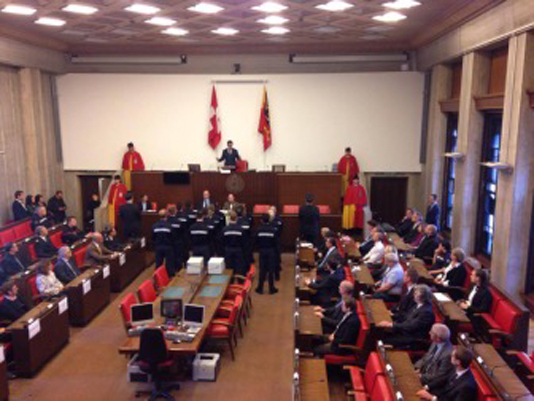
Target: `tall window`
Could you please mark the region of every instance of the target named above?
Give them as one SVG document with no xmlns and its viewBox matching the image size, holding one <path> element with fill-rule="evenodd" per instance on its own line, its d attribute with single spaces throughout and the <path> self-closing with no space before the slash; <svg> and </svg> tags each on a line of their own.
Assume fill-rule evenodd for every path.
<svg viewBox="0 0 534 401">
<path fill-rule="evenodd" d="M 484 167 L 481 167 L 480 194 L 478 212 L 477 237 L 477 252 L 491 259 L 493 247 L 495 216 L 495 209 L 497 194 L 498 170 Z M 484 136 L 482 154 L 482 162 L 499 162 L 502 126 L 502 114 L 487 114 L 485 118 Z"/>
<path fill-rule="evenodd" d="M 443 192 L 441 223 L 442 228 L 446 231 L 451 231 L 452 227 L 453 209 L 454 201 L 456 164 L 453 158 L 446 158 L 445 160 Z M 450 153 L 457 152 L 458 132 L 458 114 L 454 113 L 448 114 L 445 150 L 446 153 Z"/>
</svg>

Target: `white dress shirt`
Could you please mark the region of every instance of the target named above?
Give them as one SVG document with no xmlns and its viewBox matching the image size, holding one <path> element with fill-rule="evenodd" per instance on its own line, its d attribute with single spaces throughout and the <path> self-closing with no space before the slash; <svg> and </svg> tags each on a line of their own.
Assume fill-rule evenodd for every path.
<svg viewBox="0 0 534 401">
<path fill-rule="evenodd" d="M 381 263 L 385 253 L 385 249 L 384 245 L 382 241 L 379 241 L 375 242 L 373 247 L 363 259 L 364 262 L 373 264 L 377 264 Z"/>
</svg>

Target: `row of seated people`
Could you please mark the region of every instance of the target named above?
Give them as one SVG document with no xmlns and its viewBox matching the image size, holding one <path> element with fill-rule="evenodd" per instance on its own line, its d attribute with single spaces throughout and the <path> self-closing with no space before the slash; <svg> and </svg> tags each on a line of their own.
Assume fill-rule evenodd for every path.
<svg viewBox="0 0 534 401">
<path fill-rule="evenodd" d="M 60 223 L 65 222 L 67 215 L 67 206 L 64 200 L 62 191 L 58 190 L 46 203 L 44 198 L 40 193 L 34 196 L 30 195 L 25 196 L 24 192 L 20 190 L 17 190 L 14 195 L 14 199 L 12 206 L 13 220 L 16 221 L 22 220 L 30 217 L 34 220 L 40 220 L 45 218 Z M 36 225 L 45 225 L 45 220 Z M 44 209 L 44 216 L 42 213 Z"/>
</svg>

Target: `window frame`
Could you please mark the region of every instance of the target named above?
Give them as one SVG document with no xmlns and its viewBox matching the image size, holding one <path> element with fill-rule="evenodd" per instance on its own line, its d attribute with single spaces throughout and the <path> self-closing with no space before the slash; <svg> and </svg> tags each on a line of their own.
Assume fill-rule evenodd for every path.
<svg viewBox="0 0 534 401">
<path fill-rule="evenodd" d="M 456 161 L 452 158 L 445 158 L 443 174 L 442 190 L 441 219 L 440 223 L 442 231 L 450 233 L 452 229 L 453 222 L 452 218 L 454 203 L 454 199 L 456 179 Z M 447 125 L 445 139 L 445 153 L 450 153 L 457 152 L 458 142 L 458 121 L 459 117 L 458 113 L 447 113 Z M 452 202 L 449 202 L 449 198 L 452 192 Z M 448 224 L 448 220 L 450 217 L 451 225 Z M 452 182 L 452 191 L 449 190 Z M 453 134 L 455 131 L 456 135 Z"/>
</svg>

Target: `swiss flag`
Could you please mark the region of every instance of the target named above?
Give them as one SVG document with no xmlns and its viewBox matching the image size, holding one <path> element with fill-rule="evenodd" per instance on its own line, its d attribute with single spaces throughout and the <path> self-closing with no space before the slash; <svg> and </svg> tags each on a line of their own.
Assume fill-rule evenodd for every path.
<svg viewBox="0 0 534 401">
<path fill-rule="evenodd" d="M 210 129 L 208 135 L 208 144 L 214 149 L 217 147 L 221 140 L 220 121 L 218 115 L 218 107 L 216 91 L 213 85 L 212 91 L 212 95 L 210 109 Z"/>
</svg>

